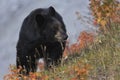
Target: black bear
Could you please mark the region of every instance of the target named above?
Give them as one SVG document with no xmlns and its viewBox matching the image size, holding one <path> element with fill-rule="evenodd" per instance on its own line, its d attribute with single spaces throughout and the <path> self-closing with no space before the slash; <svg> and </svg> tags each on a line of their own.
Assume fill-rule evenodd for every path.
<svg viewBox="0 0 120 80">
<path fill-rule="evenodd" d="M 37 63 L 38 59 L 43 58 L 44 58 L 47 67 L 48 66 L 51 64 L 58 65 L 60 63 L 64 49 L 66 44 L 66 40 L 68 36 L 67 34 L 65 25 L 61 16 L 51 5 L 49 8 L 41 8 L 33 10 L 24 20 L 19 34 L 19 39 L 17 45 L 17 54 L 16 61 L 17 67 L 18 69 L 20 65 L 23 69 L 27 70 L 26 71 L 26 74 L 29 74 L 29 72 L 35 72 L 37 67 Z"/>
</svg>

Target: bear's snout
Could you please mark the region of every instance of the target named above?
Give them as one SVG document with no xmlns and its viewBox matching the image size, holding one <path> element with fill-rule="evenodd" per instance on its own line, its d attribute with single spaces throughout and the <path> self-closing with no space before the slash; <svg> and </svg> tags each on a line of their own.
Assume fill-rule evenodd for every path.
<svg viewBox="0 0 120 80">
<path fill-rule="evenodd" d="M 56 33 L 55 38 L 59 41 L 63 41 L 67 40 L 68 36 L 66 33 L 62 32 L 57 32 L 57 35 Z"/>
</svg>

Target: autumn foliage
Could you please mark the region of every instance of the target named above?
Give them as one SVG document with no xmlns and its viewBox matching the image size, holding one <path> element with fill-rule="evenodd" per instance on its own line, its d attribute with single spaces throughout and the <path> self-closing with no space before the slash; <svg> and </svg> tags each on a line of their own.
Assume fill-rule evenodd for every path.
<svg viewBox="0 0 120 80">
<path fill-rule="evenodd" d="M 20 69 L 21 69 L 23 68 L 18 69 L 14 66 L 16 65 L 10 65 L 9 72 L 9 74 L 7 74 L 4 76 L 4 80 L 48 80 L 49 77 L 46 75 L 42 73 L 34 73 L 30 72 L 28 76 L 27 76 L 20 74 L 19 73 Z"/>
<path fill-rule="evenodd" d="M 68 56 L 66 55 L 69 54 L 80 53 L 80 51 L 93 42 L 94 38 L 94 37 L 93 33 L 87 33 L 86 31 L 82 31 L 84 32 L 81 32 L 77 40 L 77 42 L 71 45 L 70 46 L 68 41 L 67 44 L 67 45 L 64 52 L 64 56 Z"/>
<path fill-rule="evenodd" d="M 92 11 L 92 15 L 93 15 L 95 19 L 94 18 L 94 23 L 95 25 L 99 24 L 100 26 L 100 30 L 102 31 L 106 31 L 110 29 L 111 27 L 111 25 L 110 24 L 114 22 L 115 23 L 120 23 L 120 12 L 119 14 L 120 8 L 120 4 L 118 0 L 90 0 L 90 8 Z"/>
</svg>

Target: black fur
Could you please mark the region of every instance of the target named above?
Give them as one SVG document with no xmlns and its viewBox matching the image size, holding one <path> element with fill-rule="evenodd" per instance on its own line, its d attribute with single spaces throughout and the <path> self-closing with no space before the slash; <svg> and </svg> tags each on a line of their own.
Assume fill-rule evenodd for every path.
<svg viewBox="0 0 120 80">
<path fill-rule="evenodd" d="M 19 66 L 22 66 L 22 68 L 26 69 L 27 72 L 25 73 L 28 74 L 30 72 L 35 72 L 36 70 L 37 64 L 36 64 L 38 59 L 44 57 L 46 64 L 46 66 L 49 66 L 52 62 L 52 64 L 54 63 L 55 65 L 59 64 L 61 58 L 65 47 L 66 42 L 65 42 L 67 38 L 68 37 L 66 33 L 66 29 L 62 18 L 56 11 L 53 7 L 48 7 L 50 8 L 40 8 L 33 11 L 24 19 L 19 35 L 19 39 L 17 45 L 17 55 L 16 60 L 17 68 L 19 68 Z M 61 46 L 62 45 L 64 46 Z"/>
</svg>

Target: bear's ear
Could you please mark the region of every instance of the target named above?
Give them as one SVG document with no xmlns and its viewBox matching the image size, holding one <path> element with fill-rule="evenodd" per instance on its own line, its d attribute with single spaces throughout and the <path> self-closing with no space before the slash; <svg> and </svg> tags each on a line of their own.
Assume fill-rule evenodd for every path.
<svg viewBox="0 0 120 80">
<path fill-rule="evenodd" d="M 42 14 L 37 14 L 35 18 L 38 26 L 40 27 L 44 24 L 45 20 L 44 21 L 44 16 L 40 15 Z"/>
<path fill-rule="evenodd" d="M 49 8 L 49 12 L 53 17 L 55 14 L 55 10 L 51 5 Z"/>
</svg>

